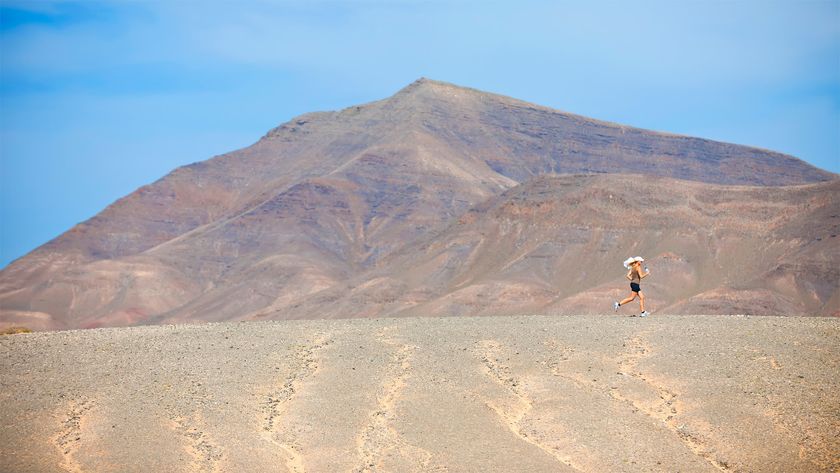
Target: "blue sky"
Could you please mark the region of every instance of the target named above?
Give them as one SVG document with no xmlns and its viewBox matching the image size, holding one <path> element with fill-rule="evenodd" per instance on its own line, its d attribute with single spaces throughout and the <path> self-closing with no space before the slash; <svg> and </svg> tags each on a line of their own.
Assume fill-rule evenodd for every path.
<svg viewBox="0 0 840 473">
<path fill-rule="evenodd" d="M 106 205 L 180 166 L 252 144 L 269 129 L 304 112 L 337 109 L 386 97 L 421 76 L 508 95 L 571 112 L 630 125 L 762 147 L 792 154 L 824 169 L 840 173 L 840 1 L 663 1 L 659 2 L 467 1 L 128 1 L 0 1 L 0 268 L 103 209 Z"/>
</svg>

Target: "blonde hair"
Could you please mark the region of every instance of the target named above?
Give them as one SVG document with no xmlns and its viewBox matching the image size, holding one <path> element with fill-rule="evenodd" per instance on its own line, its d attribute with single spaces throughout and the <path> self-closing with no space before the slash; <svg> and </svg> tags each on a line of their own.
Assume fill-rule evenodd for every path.
<svg viewBox="0 0 840 473">
<path fill-rule="evenodd" d="M 623 264 L 625 268 L 629 269 L 632 264 L 638 262 L 643 262 L 644 260 L 645 259 L 640 256 L 635 256 L 637 257 L 629 257 L 629 258 L 625 260 Z"/>
</svg>

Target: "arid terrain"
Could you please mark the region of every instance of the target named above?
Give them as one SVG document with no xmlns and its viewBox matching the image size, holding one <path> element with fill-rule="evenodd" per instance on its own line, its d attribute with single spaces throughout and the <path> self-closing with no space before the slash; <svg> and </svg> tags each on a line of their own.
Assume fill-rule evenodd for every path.
<svg viewBox="0 0 840 473">
<path fill-rule="evenodd" d="M 645 255 L 652 274 L 643 284 L 650 308 L 659 313 L 679 314 L 840 315 L 840 181 L 786 187 L 723 186 L 639 175 L 566 175 L 535 178 L 469 210 L 449 226 L 383 259 L 376 268 L 316 294 L 294 300 L 294 311 L 285 305 L 263 309 L 252 318 L 318 317 L 503 315 L 528 313 L 549 314 L 602 314 L 611 310 L 611 303 L 630 294 L 621 262 L 629 253 Z"/>
<path fill-rule="evenodd" d="M 580 316 L 559 317 L 529 316 L 453 318 L 358 319 L 173 325 L 25 334 L 0 336 L 0 470 L 12 472 L 415 472 L 828 472 L 840 469 L 840 355 L 840 320 L 829 318 L 720 316 Z"/>
<path fill-rule="evenodd" d="M 180 168 L 125 197 L 0 271 L 0 328 L 16 325 L 45 330 L 207 321 L 420 315 L 571 314 L 600 312 L 627 289 L 620 262 L 639 253 L 651 260 L 653 297 L 658 311 L 676 313 L 840 315 L 840 192 L 838 176 L 781 153 L 756 148 L 646 130 L 596 120 L 506 97 L 422 78 L 386 99 L 337 111 L 306 114 L 273 129 L 252 146 Z"/>
</svg>

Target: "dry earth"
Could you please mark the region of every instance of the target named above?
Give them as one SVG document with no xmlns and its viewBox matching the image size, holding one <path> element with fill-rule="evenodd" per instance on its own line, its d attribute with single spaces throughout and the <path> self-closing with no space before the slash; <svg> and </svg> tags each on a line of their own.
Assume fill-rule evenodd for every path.
<svg viewBox="0 0 840 473">
<path fill-rule="evenodd" d="M 194 472 L 478 472 L 733 471 L 792 472 L 837 471 L 840 466 L 840 373 L 840 320 L 813 318 L 655 315 L 646 319 L 612 316 L 369 319 L 233 323 L 105 329 L 0 336 L 0 471 Z"/>
</svg>

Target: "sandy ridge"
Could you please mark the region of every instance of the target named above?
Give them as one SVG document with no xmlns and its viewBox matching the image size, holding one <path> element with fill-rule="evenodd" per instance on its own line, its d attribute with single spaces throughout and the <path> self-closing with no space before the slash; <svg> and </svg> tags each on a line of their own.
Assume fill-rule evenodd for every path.
<svg viewBox="0 0 840 473">
<path fill-rule="evenodd" d="M 644 332 L 639 332 L 622 344 L 627 349 L 617 357 L 604 360 L 610 365 L 614 365 L 618 370 L 616 374 L 642 383 L 645 391 L 649 390 L 656 394 L 652 396 L 644 396 L 635 390 L 624 392 L 620 386 L 610 386 L 605 388 L 596 380 L 591 379 L 579 373 L 569 373 L 564 370 L 561 364 L 553 360 L 547 363 L 553 374 L 573 383 L 579 388 L 597 395 L 605 395 L 609 399 L 620 404 L 630 406 L 633 412 L 641 412 L 666 428 L 686 447 L 695 455 L 707 462 L 716 469 L 722 471 L 731 471 L 725 461 L 719 460 L 713 450 L 705 445 L 706 440 L 699 434 L 687 428 L 686 424 L 678 422 L 679 406 L 678 393 L 662 384 L 652 381 L 651 375 L 641 372 L 637 366 L 641 360 L 650 355 L 652 348 L 644 339 Z M 547 346 L 553 347 L 557 345 L 548 341 Z"/>
<path fill-rule="evenodd" d="M 476 343 L 476 352 L 484 366 L 484 371 L 488 378 L 501 386 L 512 395 L 513 402 L 489 399 L 485 401 L 486 405 L 496 413 L 512 433 L 522 440 L 535 446 L 567 467 L 579 472 L 584 471 L 583 467 L 575 462 L 572 457 L 561 453 L 558 449 L 552 448 L 537 440 L 534 435 L 530 435 L 525 427 L 526 415 L 533 409 L 533 404 L 521 386 L 522 381 L 513 376 L 510 367 L 500 361 L 504 352 L 504 348 L 497 340 L 483 340 Z"/>
<path fill-rule="evenodd" d="M 83 428 L 90 410 L 95 407 L 96 403 L 91 399 L 84 399 L 80 401 L 73 401 L 68 404 L 64 418 L 61 424 L 61 430 L 52 440 L 62 455 L 62 460 L 59 466 L 66 471 L 70 473 L 80 473 L 83 471 L 81 466 L 74 457 L 80 446 L 83 440 Z"/>
<path fill-rule="evenodd" d="M 321 333 L 314 341 L 312 345 L 297 345 L 293 352 L 293 365 L 291 377 L 284 380 L 280 386 L 267 394 L 262 405 L 262 430 L 263 438 L 280 449 L 283 454 L 287 470 L 293 473 L 305 473 L 306 469 L 301 449 L 291 429 L 284 428 L 281 421 L 289 402 L 298 395 L 304 382 L 318 372 L 320 360 L 317 356 L 318 352 L 331 344 L 331 340 Z"/>
<path fill-rule="evenodd" d="M 390 451 L 410 463 L 416 472 L 445 472 L 449 470 L 444 466 L 433 464 L 434 455 L 428 451 L 408 443 L 393 427 L 391 422 L 398 414 L 396 409 L 407 381 L 411 376 L 412 358 L 418 347 L 400 342 L 388 334 L 394 330 L 389 327 L 381 330 L 376 334 L 376 339 L 391 348 L 390 360 L 386 370 L 385 379 L 380 389 L 381 393 L 378 397 L 377 409 L 369 414 L 367 423 L 357 438 L 357 449 L 359 457 L 359 465 L 352 470 L 355 473 L 370 473 L 383 470 L 382 460 Z"/>
<path fill-rule="evenodd" d="M 649 385 L 658 395 L 658 399 L 648 399 L 646 403 L 626 396 L 618 389 L 608 391 L 611 395 L 617 399 L 628 402 L 649 416 L 660 421 L 671 431 L 696 455 L 702 458 L 720 471 L 732 471 L 726 461 L 722 460 L 707 446 L 703 435 L 687 428 L 685 424 L 677 419 L 680 414 L 680 404 L 677 393 L 660 382 L 654 381 L 651 375 L 643 373 L 638 367 L 639 361 L 651 355 L 653 348 L 644 338 L 643 332 L 624 343 L 628 350 L 616 360 L 622 374 L 628 375 Z"/>
<path fill-rule="evenodd" d="M 191 471 L 202 473 L 219 473 L 223 471 L 219 461 L 223 458 L 222 449 L 217 441 L 213 440 L 207 432 L 207 427 L 200 411 L 195 411 L 191 417 L 175 416 L 171 418 L 172 429 L 186 440 L 186 448 L 192 460 Z"/>
</svg>

